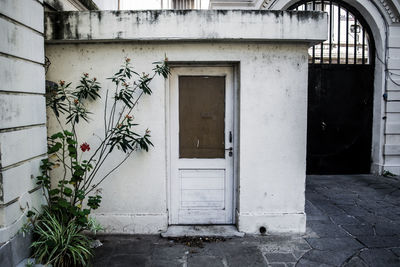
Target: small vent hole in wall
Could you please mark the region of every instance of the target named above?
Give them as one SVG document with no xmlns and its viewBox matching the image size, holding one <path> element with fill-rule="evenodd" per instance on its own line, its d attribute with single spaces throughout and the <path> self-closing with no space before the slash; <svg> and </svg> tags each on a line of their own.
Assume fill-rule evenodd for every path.
<svg viewBox="0 0 400 267">
<path fill-rule="evenodd" d="M 260 234 L 265 235 L 267 230 L 266 231 L 266 227 L 262 226 L 259 228 L 259 230 Z"/>
</svg>

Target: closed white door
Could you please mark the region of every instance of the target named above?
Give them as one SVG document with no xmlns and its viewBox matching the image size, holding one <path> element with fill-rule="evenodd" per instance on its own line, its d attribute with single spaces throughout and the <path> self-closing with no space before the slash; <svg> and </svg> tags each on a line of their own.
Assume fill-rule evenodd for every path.
<svg viewBox="0 0 400 267">
<path fill-rule="evenodd" d="M 170 83 L 170 160 L 171 164 L 170 173 L 170 224 L 233 224 L 233 218 L 233 92 L 233 86 L 232 67 L 180 67 L 172 69 Z"/>
</svg>

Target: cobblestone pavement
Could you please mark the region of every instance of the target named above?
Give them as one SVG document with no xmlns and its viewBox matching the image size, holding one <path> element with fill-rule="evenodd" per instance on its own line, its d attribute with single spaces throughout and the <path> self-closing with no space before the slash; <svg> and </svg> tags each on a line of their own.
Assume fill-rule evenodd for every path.
<svg viewBox="0 0 400 267">
<path fill-rule="evenodd" d="M 343 266 L 347 267 L 354 266 L 400 266 L 400 180 L 393 178 L 377 177 L 370 175 L 342 175 L 340 176 L 308 176 L 306 193 L 307 233 L 302 236 L 248 236 L 223 240 L 204 240 L 196 242 L 163 239 L 158 236 L 128 235 L 122 236 L 112 235 L 99 237 L 104 245 L 96 249 L 95 266 L 236 266 Z"/>
</svg>

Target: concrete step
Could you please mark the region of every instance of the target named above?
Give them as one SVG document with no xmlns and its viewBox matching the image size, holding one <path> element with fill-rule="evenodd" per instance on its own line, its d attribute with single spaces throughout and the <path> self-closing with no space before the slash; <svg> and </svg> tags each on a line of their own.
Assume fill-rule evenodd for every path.
<svg viewBox="0 0 400 267">
<path fill-rule="evenodd" d="M 235 225 L 231 225 L 203 225 L 199 226 L 169 226 L 166 232 L 160 234 L 163 237 L 174 237 L 195 236 L 219 237 L 243 237 L 244 233 L 238 231 Z"/>
</svg>

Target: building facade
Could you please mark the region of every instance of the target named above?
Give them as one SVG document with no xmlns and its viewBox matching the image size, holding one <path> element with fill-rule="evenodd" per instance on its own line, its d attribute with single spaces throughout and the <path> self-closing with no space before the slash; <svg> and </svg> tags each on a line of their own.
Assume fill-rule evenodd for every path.
<svg viewBox="0 0 400 267">
<path fill-rule="evenodd" d="M 76 78 L 83 72 L 88 72 L 103 84 L 104 89 L 110 89 L 111 83 L 105 78 L 110 76 L 126 57 L 131 58 L 137 71 L 150 72 L 153 63 L 167 56 L 172 70 L 169 79 L 159 78 L 152 81 L 153 96 L 143 99 L 133 114 L 140 126 L 150 129 L 154 146 L 148 153 L 138 152 L 126 161 L 102 186 L 103 205 L 94 214 L 108 232 L 153 234 L 166 231 L 170 225 L 193 224 L 235 224 L 239 231 L 256 234 L 265 228 L 270 233 L 305 232 L 304 194 L 305 186 L 307 51 L 310 45 L 326 39 L 327 15 L 321 12 L 295 14 L 277 11 L 163 11 L 138 11 L 66 13 L 46 13 L 46 54 L 51 63 L 46 80 L 64 80 L 76 83 Z M 93 121 L 81 130 L 81 139 L 95 147 L 103 129 L 102 105 L 95 105 Z M 123 154 L 117 152 L 99 173 L 106 173 Z M 54 117 L 48 120 L 48 135 L 58 130 Z M 130 25 L 139 21 L 135 28 Z"/>
<path fill-rule="evenodd" d="M 365 86 L 371 86 L 370 113 L 362 113 L 356 119 L 365 118 L 370 128 L 353 136 L 368 136 L 370 144 L 363 143 L 369 157 L 367 172 L 381 174 L 388 171 L 400 175 L 400 3 L 395 0 L 353 0 L 331 1 L 334 5 L 322 10 L 333 16 L 305 18 L 300 14 L 270 13 L 258 10 L 316 10 L 323 1 L 267 0 L 210 0 L 209 7 L 216 10 L 206 14 L 195 10 L 185 15 L 158 11 L 116 14 L 104 12 L 104 20 L 98 22 L 96 12 L 74 13 L 63 21 L 81 33 L 89 29 L 75 22 L 81 17 L 90 27 L 99 26 L 102 30 L 95 33 L 90 40 L 77 36 L 61 36 L 60 40 L 53 36 L 54 15 L 48 14 L 44 20 L 44 11 L 87 11 L 99 8 L 116 9 L 103 1 L 50 0 L 0 1 L 0 30 L 5 37 L 0 40 L 0 189 L 0 265 L 13 266 L 26 255 L 28 249 L 18 249 L 23 243 L 26 248 L 30 241 L 17 234 L 25 221 L 28 209 L 40 207 L 43 196 L 35 181 L 41 159 L 46 157 L 46 135 L 54 130 L 51 117 L 47 122 L 45 104 L 45 80 L 65 80 L 76 81 L 82 72 L 88 72 L 99 77 L 107 77 L 126 55 L 136 60 L 140 70 L 151 71 L 151 61 L 162 59 L 166 53 L 172 62 L 173 70 L 170 80 L 155 80 L 155 95 L 145 102 L 137 117 L 142 119 L 141 124 L 152 129 L 155 147 L 148 155 L 138 155 L 104 185 L 103 205 L 96 215 L 109 232 L 132 233 L 155 233 L 166 230 L 169 224 L 204 223 L 199 213 L 194 217 L 184 208 L 204 201 L 213 203 L 214 207 L 221 207 L 228 203 L 227 212 L 216 212 L 205 223 L 225 223 L 236 224 L 241 232 L 258 233 L 262 226 L 269 232 L 302 232 L 305 228 L 304 198 L 307 140 L 307 86 L 310 82 L 310 67 L 316 68 L 347 59 L 372 70 L 372 77 Z M 227 145 L 232 131 L 232 146 L 226 146 L 224 161 L 210 163 L 223 165 L 204 170 L 195 166 L 186 166 L 187 162 L 180 160 L 174 125 L 179 121 L 177 94 L 180 76 L 225 77 L 225 85 L 232 97 L 224 113 L 232 123 L 224 128 Z M 153 1 L 154 6 L 134 6 L 138 9 L 204 9 L 206 4 L 198 1 Z M 191 188 L 200 182 L 195 180 L 199 173 L 208 179 L 214 179 L 213 188 Z M 93 135 L 99 128 L 95 121 L 94 128 L 84 129 L 82 133 L 89 142 L 94 142 Z M 205 189 L 209 192 L 199 200 L 187 191 Z M 317 123 L 321 131 L 329 130 L 332 124 L 318 118 Z M 141 18 L 140 32 L 132 33 L 133 18 Z M 49 58 L 50 68 L 45 77 L 45 55 Z M 338 21 L 352 21 L 345 30 Z M 121 16 L 131 24 L 117 24 Z M 335 35 L 329 25 L 342 31 Z M 156 22 L 151 12 L 162 18 Z M 153 105 L 161 108 L 161 112 L 152 110 Z M 203 141 L 198 138 L 195 144 L 200 147 Z M 330 18 L 338 18 L 337 22 L 328 23 Z M 346 35 L 355 38 L 345 43 Z M 351 136 L 345 145 L 354 143 Z M 238 9 L 243 11 L 216 11 L 221 10 Z M 204 160 L 198 164 L 209 164 Z"/>
</svg>

